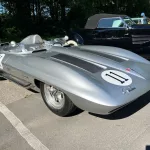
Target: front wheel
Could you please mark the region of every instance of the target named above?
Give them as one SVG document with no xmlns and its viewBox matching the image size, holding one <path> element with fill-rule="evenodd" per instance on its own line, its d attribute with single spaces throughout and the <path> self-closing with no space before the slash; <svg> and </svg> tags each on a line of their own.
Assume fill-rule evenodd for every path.
<svg viewBox="0 0 150 150">
<path fill-rule="evenodd" d="M 40 88 L 42 97 L 45 103 L 50 110 L 57 115 L 62 116 L 67 116 L 74 112 L 76 108 L 76 107 L 72 102 L 67 96 L 66 94 L 54 87 L 46 84 L 45 83 L 41 83 Z"/>
</svg>

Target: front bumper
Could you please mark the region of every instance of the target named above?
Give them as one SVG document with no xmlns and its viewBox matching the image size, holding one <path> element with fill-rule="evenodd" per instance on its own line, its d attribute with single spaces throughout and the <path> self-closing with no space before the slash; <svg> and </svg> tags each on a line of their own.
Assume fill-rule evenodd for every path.
<svg viewBox="0 0 150 150">
<path fill-rule="evenodd" d="M 136 91 L 136 90 L 123 97 L 119 97 L 118 99 L 112 98 L 112 100 L 108 102 L 107 102 L 104 106 L 100 100 L 96 103 L 92 101 L 82 98 L 81 97 L 70 94 L 69 93 L 67 94 L 68 96 L 73 102 L 77 107 L 83 110 L 85 110 L 92 113 L 105 115 L 113 113 L 118 110 L 122 108 L 131 103 L 140 98 L 141 101 L 143 97 L 144 99 L 144 95 L 147 94 L 149 94 L 148 98 L 150 95 L 150 84 L 147 83 L 147 88 L 146 86 L 144 90 L 140 90 L 140 89 Z"/>
</svg>

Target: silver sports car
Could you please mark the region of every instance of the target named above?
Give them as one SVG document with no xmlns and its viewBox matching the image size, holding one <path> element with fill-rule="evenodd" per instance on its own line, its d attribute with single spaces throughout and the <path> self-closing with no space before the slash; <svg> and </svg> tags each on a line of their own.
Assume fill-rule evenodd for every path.
<svg viewBox="0 0 150 150">
<path fill-rule="evenodd" d="M 101 46 L 77 46 L 74 41 L 70 41 L 66 42 L 67 38 L 50 41 L 43 41 L 39 35 L 31 35 L 23 40 L 19 43 L 11 42 L 12 43 L 1 44 L 0 51 L 0 75 L 5 78 L 10 80 L 28 89 L 33 89 L 37 91 L 40 91 L 43 99 L 46 104 L 51 111 L 60 116 L 66 116 L 73 112 L 77 107 L 87 111 L 99 114 L 109 114 L 119 109 L 132 102 L 150 90 L 150 62 L 134 53 L 120 48 Z"/>
</svg>

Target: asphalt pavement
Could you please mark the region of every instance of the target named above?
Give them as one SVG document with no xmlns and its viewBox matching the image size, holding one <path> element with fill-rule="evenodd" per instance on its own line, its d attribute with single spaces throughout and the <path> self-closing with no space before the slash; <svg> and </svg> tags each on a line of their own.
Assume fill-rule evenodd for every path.
<svg viewBox="0 0 150 150">
<path fill-rule="evenodd" d="M 45 105 L 39 94 L 31 92 L 7 80 L 5 80 L 0 82 L 0 150 L 67 150 L 150 150 L 150 103 L 149 105 L 150 97 L 150 93 L 146 94 L 131 104 L 117 112 L 112 115 L 106 116 L 97 115 L 84 111 L 79 111 L 69 117 L 65 117 L 65 118 L 57 116 L 50 111 Z"/>
</svg>

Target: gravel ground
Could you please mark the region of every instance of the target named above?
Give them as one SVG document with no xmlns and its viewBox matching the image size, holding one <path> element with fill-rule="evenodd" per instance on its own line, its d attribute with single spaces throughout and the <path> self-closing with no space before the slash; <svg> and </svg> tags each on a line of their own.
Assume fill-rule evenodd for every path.
<svg viewBox="0 0 150 150">
<path fill-rule="evenodd" d="M 2 80 L 1 82 L 0 80 L 0 101 L 4 104 L 6 105 L 15 101 L 19 100 L 28 96 L 32 94 L 33 94 L 33 93 L 15 84 L 10 81 L 6 80 Z"/>
</svg>

